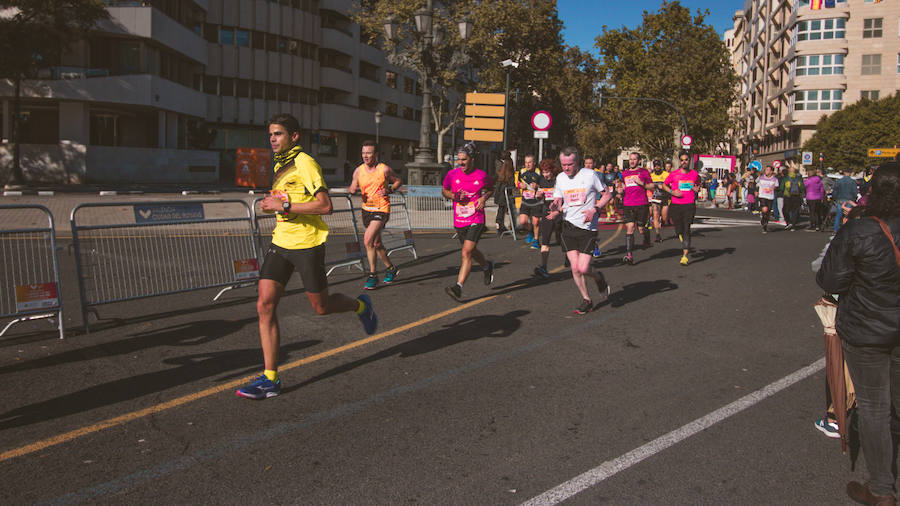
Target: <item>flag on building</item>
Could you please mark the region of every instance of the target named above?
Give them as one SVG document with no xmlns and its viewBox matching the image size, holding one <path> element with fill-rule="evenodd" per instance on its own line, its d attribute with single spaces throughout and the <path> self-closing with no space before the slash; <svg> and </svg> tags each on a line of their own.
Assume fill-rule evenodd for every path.
<svg viewBox="0 0 900 506">
<path fill-rule="evenodd" d="M 834 8 L 835 6 L 835 0 L 825 0 L 824 3 L 826 8 Z"/>
<path fill-rule="evenodd" d="M 810 3 L 810 9 L 815 10 L 817 10 L 822 9 L 823 1 L 824 0 L 811 0 Z"/>
</svg>

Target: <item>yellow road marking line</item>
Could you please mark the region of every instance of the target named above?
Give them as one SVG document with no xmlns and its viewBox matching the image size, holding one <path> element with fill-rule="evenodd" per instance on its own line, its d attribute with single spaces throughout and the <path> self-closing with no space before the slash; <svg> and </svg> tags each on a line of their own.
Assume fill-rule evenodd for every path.
<svg viewBox="0 0 900 506">
<path fill-rule="evenodd" d="M 176 407 L 235 388 L 255 378 L 255 375 L 233 380 L 224 384 L 187 395 L 159 404 L 111 418 L 92 425 L 54 436 L 34 443 L 0 453 L 0 462 L 19 457 L 90 434 L 110 428 Z M 317 361 L 385 338 L 461 311 L 490 300 L 497 297 L 493 295 L 477 299 L 444 311 L 378 334 L 360 340 L 282 365 L 279 370 L 284 371 Z"/>
<path fill-rule="evenodd" d="M 72 440 L 176 407 L 235 388 L 251 380 L 257 376 L 247 376 L 213 387 L 146 408 L 121 415 L 84 427 L 17 448 L 0 453 L 0 462 L 23 456 Z M 489 295 L 384 332 L 360 340 L 282 365 L 279 370 L 284 371 L 321 360 L 335 355 L 391 336 L 494 299 L 498 295 Z M 613 235 L 600 245 L 601 249 L 614 239 L 622 229 L 621 223 Z M 552 272 L 561 272 L 565 267 L 556 267 Z"/>
</svg>

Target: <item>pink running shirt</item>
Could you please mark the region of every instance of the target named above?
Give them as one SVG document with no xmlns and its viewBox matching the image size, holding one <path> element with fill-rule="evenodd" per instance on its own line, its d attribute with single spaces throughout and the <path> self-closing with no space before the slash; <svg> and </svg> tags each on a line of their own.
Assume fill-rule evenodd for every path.
<svg viewBox="0 0 900 506">
<path fill-rule="evenodd" d="M 476 209 L 477 201 L 487 190 L 493 187 L 493 179 L 482 170 L 476 168 L 468 174 L 458 167 L 448 172 L 443 182 L 443 188 L 453 192 L 462 191 L 464 196 L 461 202 L 453 201 L 453 220 L 455 228 L 463 228 L 475 224 L 485 224 L 485 211 Z"/>
</svg>

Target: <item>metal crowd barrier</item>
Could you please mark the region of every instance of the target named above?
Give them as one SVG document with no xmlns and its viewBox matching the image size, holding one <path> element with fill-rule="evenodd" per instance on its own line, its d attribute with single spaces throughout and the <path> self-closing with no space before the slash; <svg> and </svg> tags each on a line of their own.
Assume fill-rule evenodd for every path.
<svg viewBox="0 0 900 506">
<path fill-rule="evenodd" d="M 518 240 L 517 234 L 518 222 L 518 206 L 515 205 L 515 194 L 517 190 L 510 186 L 505 187 L 507 207 L 507 212 L 511 223 L 509 228 L 500 234 L 500 238 L 508 234 L 512 235 L 514 240 Z M 500 212 L 499 206 L 497 211 Z"/>
<path fill-rule="evenodd" d="M 414 259 L 418 258 L 414 240 L 410 215 L 405 196 L 399 193 L 394 193 L 390 195 L 391 208 L 390 217 L 387 224 L 382 231 L 382 241 L 389 256 L 393 253 L 398 251 L 411 250 Z"/>
<path fill-rule="evenodd" d="M 71 212 L 70 218 L 85 329 L 89 333 L 88 311 L 97 312 L 92 306 L 209 288 L 223 287 L 213 300 L 231 288 L 251 285 L 259 276 L 257 253 L 253 239 L 253 224 L 249 205 L 243 200 L 217 199 L 213 200 L 88 203 L 78 205 Z"/>
<path fill-rule="evenodd" d="M 443 197 L 440 186 L 421 186 L 411 185 L 407 187 L 406 204 L 411 222 L 411 227 L 418 230 L 428 229 L 453 230 L 452 203 Z"/>
<path fill-rule="evenodd" d="M 38 205 L 0 205 L 0 318 L 14 317 L 0 332 L 1 337 L 14 324 L 24 321 L 56 318 L 59 338 L 64 338 L 60 281 L 55 232 L 52 214 L 46 207 Z"/>
<path fill-rule="evenodd" d="M 362 237 L 359 233 L 360 227 L 357 223 L 355 211 L 349 196 L 332 195 L 333 213 L 322 217 L 329 229 L 325 263 L 328 268 L 326 275 L 330 275 L 334 270 L 341 267 L 356 268 L 364 273 Z M 276 223 L 276 214 L 265 213 L 259 210 L 259 203 L 264 198 L 257 198 L 253 200 L 252 211 L 255 227 L 259 261 L 263 262 L 265 251 L 271 243 L 272 234 Z"/>
</svg>

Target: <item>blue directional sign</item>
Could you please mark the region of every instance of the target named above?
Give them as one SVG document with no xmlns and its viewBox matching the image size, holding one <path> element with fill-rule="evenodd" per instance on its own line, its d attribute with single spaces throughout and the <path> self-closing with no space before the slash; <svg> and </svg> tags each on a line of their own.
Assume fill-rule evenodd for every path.
<svg viewBox="0 0 900 506">
<path fill-rule="evenodd" d="M 762 170 L 762 165 L 760 161 L 758 160 L 752 160 L 748 165 L 749 169 Z"/>
</svg>

